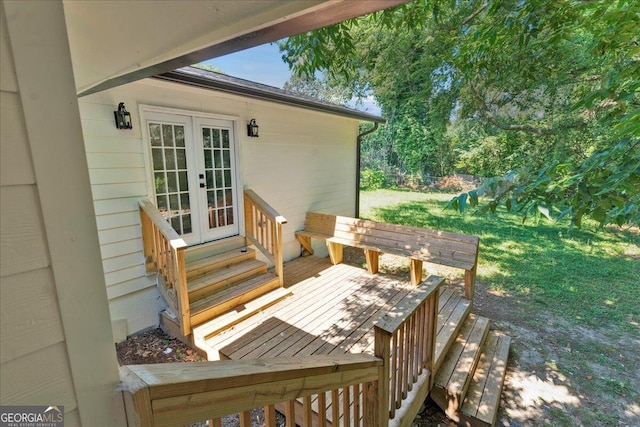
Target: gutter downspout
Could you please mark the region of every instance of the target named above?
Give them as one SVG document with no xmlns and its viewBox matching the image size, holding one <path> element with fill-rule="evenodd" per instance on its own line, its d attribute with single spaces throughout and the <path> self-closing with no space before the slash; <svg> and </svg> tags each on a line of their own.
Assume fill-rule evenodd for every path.
<svg viewBox="0 0 640 427">
<path fill-rule="evenodd" d="M 375 122 L 372 128 L 363 132 L 357 136 L 357 145 L 356 152 L 357 150 L 356 163 L 356 180 L 355 203 L 355 217 L 358 218 L 360 217 L 360 193 L 359 195 L 360 190 L 361 172 L 360 173 L 361 163 L 361 143 L 363 138 L 368 135 L 376 131 L 379 125 L 379 122 Z"/>
</svg>

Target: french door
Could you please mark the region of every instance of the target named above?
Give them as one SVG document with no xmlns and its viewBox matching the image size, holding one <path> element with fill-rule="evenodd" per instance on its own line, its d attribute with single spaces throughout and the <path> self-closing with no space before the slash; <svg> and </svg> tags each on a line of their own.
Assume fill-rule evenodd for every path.
<svg viewBox="0 0 640 427">
<path fill-rule="evenodd" d="M 238 192 L 236 152 L 237 150 L 232 121 L 185 115 L 154 112 L 146 112 L 145 118 L 151 157 L 154 195 L 159 211 L 188 244 L 196 244 L 238 235 L 240 231 L 239 204 L 241 199 Z"/>
</svg>

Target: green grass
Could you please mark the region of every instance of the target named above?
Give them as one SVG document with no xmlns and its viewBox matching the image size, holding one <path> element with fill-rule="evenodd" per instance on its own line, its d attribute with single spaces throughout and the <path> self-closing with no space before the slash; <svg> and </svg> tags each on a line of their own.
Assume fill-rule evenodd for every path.
<svg viewBox="0 0 640 427">
<path fill-rule="evenodd" d="M 523 225 L 521 217 L 502 211 L 488 215 L 460 214 L 444 209 L 451 195 L 417 193 L 379 190 L 371 192 L 363 192 L 361 196 L 361 216 L 385 222 L 479 235 L 481 244 L 478 279 L 489 284 L 490 288 L 518 297 L 527 309 L 547 311 L 588 327 L 616 326 L 616 330 L 637 333 L 640 316 L 638 308 L 640 300 L 640 233 L 636 230 L 607 229 L 597 230 L 588 223 L 581 229 L 571 228 L 565 223 L 553 223 L 543 220 L 528 219 Z"/>
</svg>

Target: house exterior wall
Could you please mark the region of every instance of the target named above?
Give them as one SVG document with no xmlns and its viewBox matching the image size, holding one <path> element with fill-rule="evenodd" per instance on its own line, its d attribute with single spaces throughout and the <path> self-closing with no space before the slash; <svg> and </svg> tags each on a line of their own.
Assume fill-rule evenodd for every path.
<svg viewBox="0 0 640 427">
<path fill-rule="evenodd" d="M 151 196 L 152 186 L 147 180 L 145 142 L 141 130 L 140 104 L 232 117 L 235 117 L 240 159 L 241 183 L 245 188 L 251 188 L 289 221 L 284 227 L 284 260 L 298 257 L 300 249 L 293 232 L 302 229 L 306 210 L 315 210 L 353 216 L 355 209 L 355 177 L 357 120 L 163 81 L 148 79 L 84 97 L 79 101 L 108 297 L 116 340 L 158 323 L 158 313 L 164 306 L 155 285 L 155 275 L 145 275 L 137 200 Z M 114 125 L 113 112 L 120 101 L 132 115 L 133 130 L 119 130 Z M 251 138 L 246 135 L 246 124 L 254 117 L 260 127 L 260 138 Z"/>
<path fill-rule="evenodd" d="M 0 106 L 1 114 L 0 143 L 0 405 L 64 405 L 66 426 L 93 425 L 125 425 L 122 397 L 116 390 L 119 378 L 109 319 L 86 164 L 62 6 L 59 2 L 1 2 L 0 7 Z"/>
</svg>

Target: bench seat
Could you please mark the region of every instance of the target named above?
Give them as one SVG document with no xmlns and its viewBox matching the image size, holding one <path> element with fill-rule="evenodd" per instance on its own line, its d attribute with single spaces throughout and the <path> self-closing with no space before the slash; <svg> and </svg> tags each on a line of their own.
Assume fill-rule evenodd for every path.
<svg viewBox="0 0 640 427">
<path fill-rule="evenodd" d="M 465 270 L 465 296 L 471 299 L 475 282 L 479 244 L 479 237 L 457 233 L 391 224 L 308 211 L 305 218 L 305 228 L 295 233 L 303 249 L 303 255 L 314 254 L 310 239 L 321 239 L 327 242 L 332 264 L 342 263 L 344 245 L 364 249 L 369 272 L 374 275 L 378 270 L 378 260 L 380 252 L 409 258 L 411 280 L 414 285 L 422 281 L 422 262 L 428 262 Z"/>
</svg>

